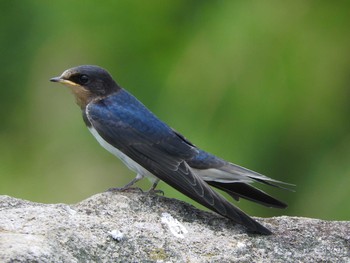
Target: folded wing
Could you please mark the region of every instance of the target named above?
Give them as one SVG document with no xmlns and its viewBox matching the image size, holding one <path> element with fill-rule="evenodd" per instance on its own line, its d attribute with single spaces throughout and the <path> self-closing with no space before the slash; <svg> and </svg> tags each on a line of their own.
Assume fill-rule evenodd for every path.
<svg viewBox="0 0 350 263">
<path fill-rule="evenodd" d="M 179 191 L 208 208 L 234 221 L 247 227 L 250 231 L 265 234 L 271 234 L 269 230 L 251 218 L 220 195 L 214 191 L 200 176 L 194 173 L 186 161 L 193 158 L 198 154 L 198 150 L 191 144 L 190 144 L 165 124 L 159 120 L 140 103 L 133 100 L 129 94 L 122 93 L 121 96 L 112 96 L 97 103 L 92 103 L 87 106 L 87 118 L 100 135 L 109 143 L 121 151 L 149 171 L 154 175 Z M 123 107 L 123 103 L 129 99 L 129 107 Z"/>
</svg>

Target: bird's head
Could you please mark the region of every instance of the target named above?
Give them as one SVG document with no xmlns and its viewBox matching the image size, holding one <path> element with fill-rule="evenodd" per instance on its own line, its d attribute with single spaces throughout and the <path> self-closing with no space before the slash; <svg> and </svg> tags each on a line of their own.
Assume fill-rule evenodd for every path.
<svg viewBox="0 0 350 263">
<path fill-rule="evenodd" d="M 83 108 L 92 100 L 97 98 L 101 98 L 118 91 L 120 88 L 107 71 L 101 67 L 89 65 L 84 65 L 65 70 L 59 77 L 55 77 L 50 79 L 50 81 L 55 82 L 61 83 L 69 87 L 72 91 L 76 98 L 78 105 Z"/>
</svg>

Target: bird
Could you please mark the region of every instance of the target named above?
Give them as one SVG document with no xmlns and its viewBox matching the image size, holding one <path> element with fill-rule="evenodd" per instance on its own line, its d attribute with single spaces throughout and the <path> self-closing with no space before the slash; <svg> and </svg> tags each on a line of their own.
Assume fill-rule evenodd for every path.
<svg viewBox="0 0 350 263">
<path fill-rule="evenodd" d="M 241 198 L 249 200 L 268 207 L 281 208 L 286 208 L 287 204 L 250 185 L 255 182 L 284 189 L 290 184 L 279 181 L 222 159 L 197 147 L 181 134 L 162 121 L 134 96 L 118 84 L 107 70 L 95 65 L 82 65 L 65 70 L 60 76 L 49 79 L 50 81 L 63 84 L 71 90 L 82 112 L 82 116 L 86 126 L 102 147 L 120 159 L 128 168 L 136 173 L 136 177 L 126 185 L 116 189 L 122 191 L 129 189 L 138 181 L 145 177 L 150 179 L 152 186 L 149 191 L 155 191 L 157 184 L 161 180 L 205 207 L 215 212 L 237 224 L 244 226 L 249 233 L 268 235 L 273 234 L 270 230 L 252 218 L 216 191 L 215 188 L 223 191 L 237 201 Z"/>
</svg>

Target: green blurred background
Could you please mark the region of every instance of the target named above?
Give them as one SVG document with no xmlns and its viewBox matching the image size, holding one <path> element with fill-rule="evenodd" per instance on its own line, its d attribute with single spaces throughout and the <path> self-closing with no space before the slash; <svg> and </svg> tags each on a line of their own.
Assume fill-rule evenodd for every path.
<svg viewBox="0 0 350 263">
<path fill-rule="evenodd" d="M 56 76 L 69 67 L 84 64 L 96 64 L 108 69 L 119 83 L 136 96 L 163 120 L 183 134 L 195 144 L 225 159 L 260 172 L 276 179 L 296 184 L 296 193 L 262 187 L 288 203 L 290 208 L 280 211 L 241 201 L 239 206 L 253 216 L 292 215 L 337 220 L 350 220 L 350 129 L 349 125 L 350 65 L 350 1 L 306 1 L 163 1 L 24 1 L 0 1 L 0 54 L 2 62 L 0 72 L 0 193 L 43 203 L 60 202 L 74 203 L 111 187 L 122 186 L 133 178 L 134 174 L 122 165 L 120 161 L 99 146 L 83 124 L 80 111 L 66 87 L 48 82 L 50 78 Z M 188 200 L 161 182 L 159 186 L 168 196 Z M 146 189 L 151 185 L 146 180 L 139 185 Z"/>
</svg>

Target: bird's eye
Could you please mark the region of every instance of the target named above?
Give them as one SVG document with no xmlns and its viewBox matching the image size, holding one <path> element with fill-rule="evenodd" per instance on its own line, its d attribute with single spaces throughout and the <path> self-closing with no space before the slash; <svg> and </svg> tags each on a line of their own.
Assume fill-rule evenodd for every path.
<svg viewBox="0 0 350 263">
<path fill-rule="evenodd" d="M 89 81 L 89 77 L 86 75 L 81 75 L 79 78 L 80 85 L 81 84 L 85 84 Z"/>
</svg>

